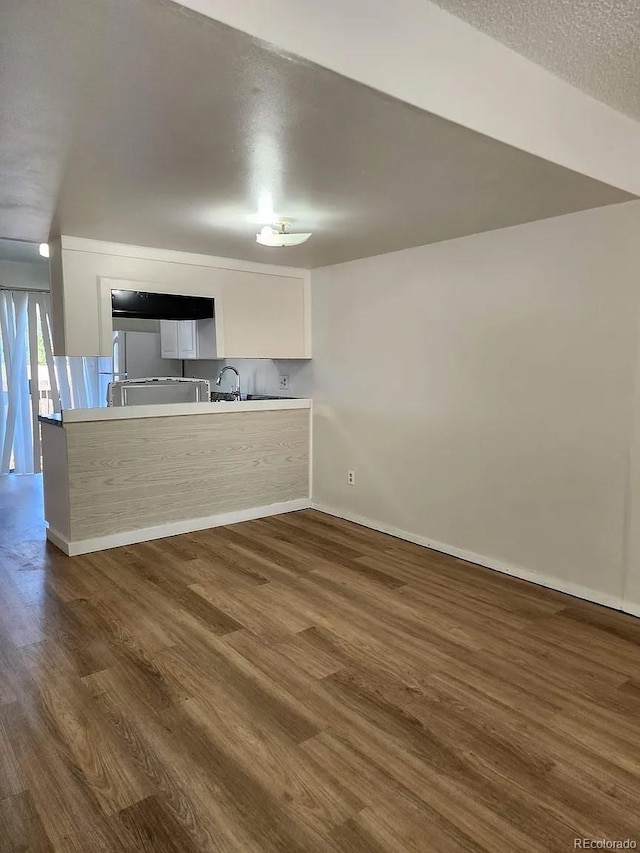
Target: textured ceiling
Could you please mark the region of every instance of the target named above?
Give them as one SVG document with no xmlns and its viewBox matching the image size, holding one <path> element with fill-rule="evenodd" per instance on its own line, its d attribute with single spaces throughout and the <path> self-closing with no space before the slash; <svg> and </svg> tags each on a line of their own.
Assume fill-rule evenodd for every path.
<svg viewBox="0 0 640 853">
<path fill-rule="evenodd" d="M 457 16 L 584 91 L 620 111 L 640 120 L 640 0 L 510 0 L 433 0 L 436 4 Z"/>
<path fill-rule="evenodd" d="M 314 267 L 497 228 L 630 199 L 628 194 L 411 107 L 327 70 L 284 54 L 238 31 L 162 0 L 63 0 L 1 0 L 0 15 L 0 237 L 43 241 L 52 227 L 54 233 L 300 266 Z M 295 249 L 267 249 L 254 243 L 259 224 L 250 219 L 271 198 L 275 213 L 294 219 L 294 230 L 314 232 L 310 242 Z"/>
</svg>

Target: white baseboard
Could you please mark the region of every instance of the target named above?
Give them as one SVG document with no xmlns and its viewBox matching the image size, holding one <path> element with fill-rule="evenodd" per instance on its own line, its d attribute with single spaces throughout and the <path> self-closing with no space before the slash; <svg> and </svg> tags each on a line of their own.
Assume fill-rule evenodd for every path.
<svg viewBox="0 0 640 853">
<path fill-rule="evenodd" d="M 309 508 L 311 504 L 307 497 L 243 510 L 194 519 L 184 520 L 146 528 L 116 533 L 90 539 L 70 541 L 50 527 L 47 531 L 47 538 L 69 556 L 74 556 L 177 535 L 255 519 Z"/>
<path fill-rule="evenodd" d="M 46 536 L 49 541 L 66 554 L 69 555 L 69 542 L 66 537 L 65 537 L 57 531 L 47 525 Z"/>
<path fill-rule="evenodd" d="M 640 604 L 636 604 L 628 602 L 623 600 L 621 609 L 626 613 L 633 616 L 640 618 Z"/>
<path fill-rule="evenodd" d="M 634 605 L 624 601 L 621 597 L 609 594 L 552 576 L 541 574 L 516 565 L 509 564 L 408 532 L 396 527 L 372 520 L 354 513 L 333 508 L 317 501 L 311 501 L 311 507 L 319 511 L 442 553 L 490 569 L 585 600 L 640 617 L 640 605 Z"/>
</svg>

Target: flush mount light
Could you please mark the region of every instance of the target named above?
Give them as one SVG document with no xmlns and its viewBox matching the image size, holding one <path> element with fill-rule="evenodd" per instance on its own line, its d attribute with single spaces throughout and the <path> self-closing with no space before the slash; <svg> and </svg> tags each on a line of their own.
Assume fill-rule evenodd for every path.
<svg viewBox="0 0 640 853">
<path fill-rule="evenodd" d="M 307 233 L 290 233 L 286 230 L 291 224 L 290 220 L 279 220 L 274 224 L 278 227 L 264 226 L 260 232 L 256 235 L 256 240 L 259 244 L 270 247 L 290 247 L 299 245 L 307 241 L 311 237 L 311 232 Z"/>
<path fill-rule="evenodd" d="M 44 258 L 49 258 L 50 256 L 50 252 L 48 243 L 43 243 L 39 244 L 39 254 Z"/>
</svg>

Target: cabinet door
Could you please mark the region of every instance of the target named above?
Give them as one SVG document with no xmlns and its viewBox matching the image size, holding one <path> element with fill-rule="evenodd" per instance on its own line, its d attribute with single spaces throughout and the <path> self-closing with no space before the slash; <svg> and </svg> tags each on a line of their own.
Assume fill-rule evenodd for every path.
<svg viewBox="0 0 640 853">
<path fill-rule="evenodd" d="M 185 360 L 198 358 L 197 333 L 197 321 L 187 320 L 185 321 L 178 321 L 178 346 L 179 358 Z"/>
<path fill-rule="evenodd" d="M 179 350 L 178 321 L 172 320 L 160 320 L 160 327 L 161 351 L 161 358 L 174 359 L 179 358 Z"/>
<path fill-rule="evenodd" d="M 306 339 L 306 321 L 305 286 L 302 278 L 245 273 L 239 272 L 229 276 L 229 283 L 225 285 L 223 300 L 224 318 L 224 358 L 303 358 L 311 356 Z"/>
</svg>

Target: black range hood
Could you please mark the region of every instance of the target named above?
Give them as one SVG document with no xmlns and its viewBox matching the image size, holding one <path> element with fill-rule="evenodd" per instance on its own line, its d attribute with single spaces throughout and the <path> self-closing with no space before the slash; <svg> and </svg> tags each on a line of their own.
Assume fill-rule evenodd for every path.
<svg viewBox="0 0 640 853">
<path fill-rule="evenodd" d="M 116 317 L 137 319 L 170 320 L 189 320 L 208 319 L 214 317 L 214 300 L 209 298 L 156 293 L 119 290 L 112 290 L 112 316 Z"/>
</svg>

